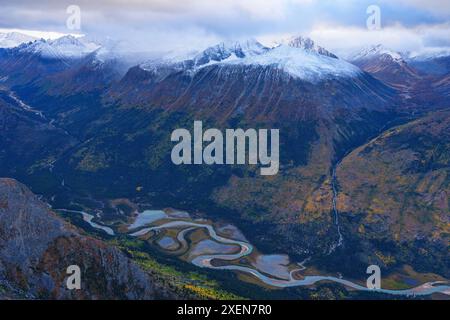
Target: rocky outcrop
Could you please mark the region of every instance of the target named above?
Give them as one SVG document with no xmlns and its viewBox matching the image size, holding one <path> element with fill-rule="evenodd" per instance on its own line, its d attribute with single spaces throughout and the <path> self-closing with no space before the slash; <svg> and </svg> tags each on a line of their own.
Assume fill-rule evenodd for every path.
<svg viewBox="0 0 450 320">
<path fill-rule="evenodd" d="M 163 298 L 165 294 L 161 294 L 152 278 L 138 267 L 119 250 L 100 241 L 83 235 L 74 227 L 68 224 L 54 213 L 22 184 L 12 179 L 0 179 L 0 298 L 55 299 L 144 299 Z M 80 267 L 81 273 L 81 290 L 68 290 L 67 285 L 67 267 L 71 265 L 76 265 Z"/>
</svg>

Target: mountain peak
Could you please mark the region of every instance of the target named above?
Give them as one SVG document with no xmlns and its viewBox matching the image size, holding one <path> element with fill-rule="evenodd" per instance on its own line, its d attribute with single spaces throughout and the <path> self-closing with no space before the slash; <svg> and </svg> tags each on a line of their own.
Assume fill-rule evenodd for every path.
<svg viewBox="0 0 450 320">
<path fill-rule="evenodd" d="M 337 59 L 338 57 L 324 48 L 320 46 L 319 46 L 311 39 L 307 37 L 299 36 L 295 36 L 281 42 L 281 44 L 284 44 L 294 48 L 296 48 L 304 50 L 308 52 L 315 52 L 315 53 Z"/>
<path fill-rule="evenodd" d="M 387 48 L 381 44 L 376 44 L 378 45 L 374 45 L 363 48 L 363 49 L 351 57 L 351 60 L 355 61 L 358 60 L 362 60 L 372 58 L 378 56 L 383 56 L 391 58 L 394 61 L 399 63 L 404 62 L 404 60 L 401 53 L 398 52 L 391 49 Z"/>
<path fill-rule="evenodd" d="M 292 37 L 287 40 L 287 44 L 292 47 L 299 48 L 307 50 L 312 50 L 316 47 L 315 42 L 311 39 L 307 37 L 299 36 L 295 36 L 293 37 Z"/>
<path fill-rule="evenodd" d="M 223 66 L 239 65 L 243 66 L 262 67 L 272 67 L 276 69 L 283 70 L 290 75 L 307 81 L 314 82 L 327 78 L 346 77 L 352 77 L 357 76 L 362 72 L 359 68 L 340 59 L 325 49 L 316 45 L 311 39 L 298 37 L 289 40 L 273 48 L 266 47 L 257 41 L 252 39 L 239 42 L 223 42 L 208 48 L 195 56 L 186 60 L 178 61 L 168 58 L 157 59 L 140 65 L 141 68 L 148 71 L 153 71 L 161 69 L 165 72 L 169 69 L 180 71 L 181 70 L 196 71 L 202 68 L 215 64 L 219 64 Z"/>
<path fill-rule="evenodd" d="M 245 56 L 258 55 L 262 54 L 268 51 L 269 49 L 256 40 L 254 39 L 250 39 L 240 42 L 235 42 L 234 44 L 235 48 L 239 50 L 240 49 Z"/>
<path fill-rule="evenodd" d="M 62 45 L 66 45 L 83 46 L 83 45 L 77 38 L 72 35 L 67 35 L 63 36 L 54 40 L 50 40 L 49 43 L 56 46 Z"/>
<path fill-rule="evenodd" d="M 229 59 L 237 58 L 240 59 L 248 57 L 260 55 L 265 53 L 270 50 L 254 39 L 250 39 L 242 42 L 237 41 L 233 42 L 223 42 L 214 46 L 208 48 L 199 54 L 194 58 L 195 64 L 197 66 L 204 65 L 213 62 L 220 62 Z"/>
</svg>

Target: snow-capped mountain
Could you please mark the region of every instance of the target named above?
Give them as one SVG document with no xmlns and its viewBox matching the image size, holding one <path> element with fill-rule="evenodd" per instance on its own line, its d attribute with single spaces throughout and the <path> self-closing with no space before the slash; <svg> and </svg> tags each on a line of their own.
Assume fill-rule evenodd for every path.
<svg viewBox="0 0 450 320">
<path fill-rule="evenodd" d="M 410 84 L 418 79 L 419 77 L 416 70 L 409 65 L 405 59 L 407 55 L 387 48 L 382 45 L 377 45 L 364 48 L 362 50 L 350 55 L 348 59 L 350 62 L 379 79 L 395 86 L 403 86 L 406 84 Z"/>
<path fill-rule="evenodd" d="M 116 59 L 117 55 L 114 50 L 105 49 L 89 39 L 68 35 L 52 40 L 39 39 L 33 42 L 23 44 L 15 48 L 2 49 L 0 63 L 0 78 L 7 77 L 6 84 L 10 86 L 27 84 L 39 77 L 39 82 L 46 83 L 45 89 L 49 93 L 56 92 L 63 93 L 88 92 L 98 90 L 113 81 L 120 79 L 126 72 L 130 66 L 121 60 Z M 20 74 L 15 70 L 21 70 Z"/>
<path fill-rule="evenodd" d="M 281 45 L 287 45 L 291 47 L 302 49 L 306 51 L 311 53 L 315 53 L 337 59 L 338 57 L 324 48 L 320 46 L 317 45 L 314 41 L 309 38 L 307 38 L 300 36 L 296 36 L 298 37 L 292 37 L 288 39 L 284 40 L 279 43 Z"/>
<path fill-rule="evenodd" d="M 391 59 L 392 61 L 400 63 L 404 61 L 403 54 L 387 48 L 380 44 L 366 47 L 352 54 L 347 59 L 351 61 L 356 61 L 367 60 L 379 57 L 384 57 L 387 59 Z"/>
<path fill-rule="evenodd" d="M 213 65 L 222 65 L 220 66 L 233 65 L 263 67 L 271 66 L 284 71 L 292 76 L 312 82 L 327 78 L 346 77 L 351 77 L 356 76 L 362 72 L 359 68 L 339 58 L 325 49 L 316 45 L 312 40 L 305 38 L 299 37 L 297 38 L 292 38 L 273 48 L 269 48 L 254 40 L 250 40 L 243 42 L 237 42 L 229 44 L 222 43 L 209 48 L 189 59 L 176 61 L 173 58 L 153 60 L 141 65 L 142 69 L 156 73 L 162 70 L 166 72 L 169 70 L 188 70 L 192 72 L 196 72 L 200 69 Z"/>
<path fill-rule="evenodd" d="M 83 57 L 91 53 L 100 48 L 100 46 L 94 43 L 85 41 L 70 35 L 69 35 L 53 40 L 46 40 L 42 39 L 29 43 L 23 44 L 19 46 L 19 52 L 37 54 L 44 58 L 53 59 L 71 59 Z"/>
<path fill-rule="evenodd" d="M 239 42 L 224 44 L 226 43 L 222 43 L 217 45 L 209 48 L 194 57 L 194 61 L 196 66 L 200 66 L 212 63 L 221 62 L 226 60 L 241 59 L 248 57 L 258 56 L 265 53 L 269 51 L 270 49 L 264 46 L 255 40 L 249 40 L 241 43 Z"/>
<path fill-rule="evenodd" d="M 37 40 L 37 38 L 17 32 L 10 32 L 6 33 L 0 33 L 0 48 L 11 48 L 16 47 L 24 43 L 28 43 Z"/>
<path fill-rule="evenodd" d="M 100 48 L 101 46 L 97 44 L 92 42 L 86 41 L 82 38 L 76 38 L 73 36 L 69 35 L 50 41 L 50 44 L 54 49 L 59 51 L 63 56 L 68 57 L 76 57 L 83 56 L 87 54 L 91 53 Z"/>
<path fill-rule="evenodd" d="M 383 109 L 395 104 L 392 100 L 396 92 L 357 67 L 341 59 L 320 53 L 314 45 L 305 47 L 301 44 L 312 43 L 300 41 L 291 43 L 281 44 L 273 48 L 268 48 L 255 41 L 230 45 L 220 44 L 207 49 L 187 60 L 175 61 L 163 58 L 133 67 L 127 73 L 108 93 L 109 101 L 129 106 L 139 106 L 151 108 L 177 110 L 194 114 L 200 113 L 202 117 L 210 117 L 224 119 L 245 114 L 248 118 L 261 117 L 281 119 L 304 118 L 319 114 L 324 117 L 331 117 L 335 110 L 352 110 L 362 108 L 366 110 Z M 263 111 L 260 106 L 267 106 Z"/>
<path fill-rule="evenodd" d="M 286 72 L 295 77 L 313 82 L 324 79 L 329 78 L 352 77 L 357 76 L 363 72 L 360 69 L 353 65 L 342 60 L 310 50 L 306 50 L 301 47 L 290 45 L 281 45 L 270 50 L 264 54 L 245 58 L 225 61 L 224 63 L 229 64 L 241 65 L 260 66 L 264 67 L 273 66 Z"/>
<path fill-rule="evenodd" d="M 433 75 L 438 76 L 442 76 L 450 74 L 450 48 L 432 48 L 430 49 L 426 49 L 420 52 L 415 52 L 409 53 L 407 60 L 409 64 L 415 68 L 423 74 Z"/>
</svg>

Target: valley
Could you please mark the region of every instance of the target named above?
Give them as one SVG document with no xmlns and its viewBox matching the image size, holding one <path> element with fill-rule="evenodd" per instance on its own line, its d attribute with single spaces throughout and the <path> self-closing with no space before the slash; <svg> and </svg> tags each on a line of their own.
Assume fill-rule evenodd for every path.
<svg viewBox="0 0 450 320">
<path fill-rule="evenodd" d="M 274 288 L 283 288 L 307 286 L 312 286 L 319 282 L 333 282 L 358 291 L 372 291 L 365 286 L 363 278 L 358 283 L 329 275 L 316 275 L 305 266 L 307 259 L 301 263 L 290 262 L 289 256 L 277 255 L 264 255 L 260 253 L 250 244 L 236 227 L 228 224 L 218 226 L 213 222 L 202 219 L 192 219 L 188 213 L 170 209 L 162 211 L 148 210 L 138 213 L 135 221 L 132 225 L 116 227 L 122 233 L 127 229 L 127 236 L 141 239 L 147 241 L 166 254 L 173 255 L 200 268 L 207 268 L 217 270 L 228 270 L 251 275 L 256 283 L 260 282 L 266 286 Z M 414 288 L 398 290 L 383 288 L 375 292 L 393 295 L 400 295 L 413 297 L 430 295 L 438 293 L 450 295 L 450 286 L 447 285 L 447 281 L 434 275 L 436 281 L 424 283 Z M 84 220 L 89 223 L 92 228 L 99 230 L 111 236 L 115 235 L 110 228 L 92 222 L 93 216 L 81 211 L 67 210 L 60 209 L 59 212 L 82 215 Z M 263 267 L 258 265 L 258 261 L 267 261 Z M 406 277 L 405 281 L 416 281 Z M 201 230 L 207 230 L 206 234 Z M 89 219 L 84 218 L 89 215 Z"/>
</svg>

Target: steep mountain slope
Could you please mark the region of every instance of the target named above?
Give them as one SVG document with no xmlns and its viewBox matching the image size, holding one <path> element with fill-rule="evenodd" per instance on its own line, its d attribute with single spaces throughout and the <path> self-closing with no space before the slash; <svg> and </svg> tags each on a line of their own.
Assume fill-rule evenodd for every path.
<svg viewBox="0 0 450 320">
<path fill-rule="evenodd" d="M 430 105 L 436 107 L 444 106 L 446 108 L 450 106 L 450 102 L 448 98 L 450 94 L 450 53 L 448 50 L 426 52 L 418 55 L 410 55 L 407 59 L 408 64 L 417 70 L 423 79 L 414 89 L 416 93 L 415 97 L 418 102 L 423 105 Z"/>
<path fill-rule="evenodd" d="M 387 256 L 391 255 L 400 262 L 413 261 L 421 268 L 428 268 L 446 276 L 450 274 L 449 252 L 450 218 L 450 111 L 434 112 L 423 118 L 387 131 L 369 143 L 357 149 L 344 159 L 337 169 L 337 179 L 339 183 L 339 192 L 337 202 L 337 208 L 348 224 L 349 232 L 366 241 L 370 241 Z"/>
<path fill-rule="evenodd" d="M 381 80 L 394 86 L 403 87 L 406 85 L 410 85 L 418 80 L 419 78 L 417 71 L 410 67 L 401 54 L 392 50 L 387 49 L 381 45 L 366 48 L 349 58 L 352 63 Z"/>
<path fill-rule="evenodd" d="M 24 181 L 29 182 L 27 178 L 35 175 L 39 176 L 40 185 L 42 190 L 60 183 L 51 178 L 51 164 L 60 156 L 76 144 L 78 141 L 64 130 L 53 125 L 50 120 L 46 118 L 39 112 L 20 101 L 11 91 L 0 88 L 0 176 L 13 176 L 20 178 Z"/>
<path fill-rule="evenodd" d="M 245 115 L 250 112 L 261 114 L 261 105 L 270 105 L 274 112 L 264 108 L 263 112 L 278 113 L 306 109 L 305 105 L 309 104 L 311 110 L 318 104 L 324 113 L 332 111 L 333 105 L 349 108 L 372 109 L 375 104 L 379 110 L 384 109 L 387 101 L 396 93 L 349 63 L 335 57 L 319 47 L 316 52 L 313 44 L 305 50 L 300 44 L 305 39 L 301 38 L 296 42 L 292 39 L 289 45 L 281 45 L 270 50 L 255 42 L 245 45 L 235 44 L 230 48 L 226 48 L 223 44 L 207 49 L 192 59 L 178 62 L 169 61 L 164 64 L 160 62 L 149 63 L 130 69 L 126 76 L 107 94 L 114 99 L 118 99 L 121 105 L 169 109 L 173 110 L 183 108 L 183 112 L 191 106 L 199 111 L 212 112 L 211 106 L 219 107 L 220 104 L 231 104 L 219 101 L 225 94 L 234 95 L 227 100 L 237 100 L 232 109 L 215 112 L 217 118 L 225 112 L 228 117 L 236 113 Z M 277 89 L 295 103 L 298 107 L 278 106 L 283 97 L 276 93 Z M 247 104 L 259 104 L 258 110 L 251 110 Z M 244 47 L 253 54 L 244 54 L 241 49 L 235 49 Z M 379 102 L 364 102 L 370 96 Z M 273 88 L 275 93 L 267 92 Z M 244 85 L 237 85 L 243 81 Z M 203 106 L 207 102 L 209 107 Z"/>
<path fill-rule="evenodd" d="M 407 61 L 410 65 L 421 73 L 427 75 L 432 75 L 441 76 L 450 73 L 450 51 L 442 51 L 438 52 L 425 53 L 418 55 L 410 55 L 407 59 Z"/>
<path fill-rule="evenodd" d="M 64 59 L 51 59 L 44 57 L 30 49 L 31 50 L 24 50 L 24 48 L 30 48 L 35 46 L 36 42 L 11 49 L 0 49 L 0 75 L 4 82 L 6 82 L 12 85 L 29 84 L 43 76 L 64 70 L 68 65 Z"/>
<path fill-rule="evenodd" d="M 100 47 L 94 43 L 86 42 L 80 40 L 71 35 L 67 35 L 53 40 L 46 40 L 42 39 L 34 41 L 30 43 L 24 43 L 17 47 L 18 52 L 29 53 L 40 56 L 47 59 L 66 59 L 68 60 L 82 57 L 93 52 Z"/>
<path fill-rule="evenodd" d="M 43 114 L 54 125 L 59 126 L 60 119 L 64 118 L 64 129 L 75 134 L 83 133 L 86 126 L 98 116 L 101 108 L 101 95 L 113 82 L 118 81 L 125 72 L 128 61 L 121 61 L 118 56 L 110 53 L 108 49 L 101 48 L 91 53 L 74 55 L 70 58 L 57 55 L 47 57 L 31 49 L 37 43 L 33 43 L 12 49 L 0 49 L 0 84 L 9 91 L 14 91 L 27 104 L 31 104 Z M 59 45 L 65 44 L 64 39 L 59 39 Z M 41 42 L 48 46 L 54 43 Z"/>
<path fill-rule="evenodd" d="M 166 290 L 135 265 L 118 250 L 99 241 L 85 236 L 59 218 L 44 204 L 23 185 L 12 179 L 0 179 L 0 284 L 3 294 L 11 298 L 52 299 L 151 299 L 159 297 L 170 296 L 170 292 Z M 66 270 L 69 265 L 78 265 L 81 270 L 81 290 L 68 290 L 66 286 L 67 275 Z"/>
<path fill-rule="evenodd" d="M 18 91 L 22 88 L 30 92 L 39 91 L 34 94 L 64 95 L 93 92 L 105 87 L 122 75 L 123 64 L 105 49 L 94 43 L 70 36 L 65 36 L 54 40 L 38 40 L 31 43 L 22 44 L 18 47 L 9 49 L 0 49 L 0 75 L 4 83 L 10 87 L 15 87 Z"/>
<path fill-rule="evenodd" d="M 433 85 L 434 89 L 440 93 L 446 98 L 450 97 L 450 73 L 437 80 Z"/>
</svg>

